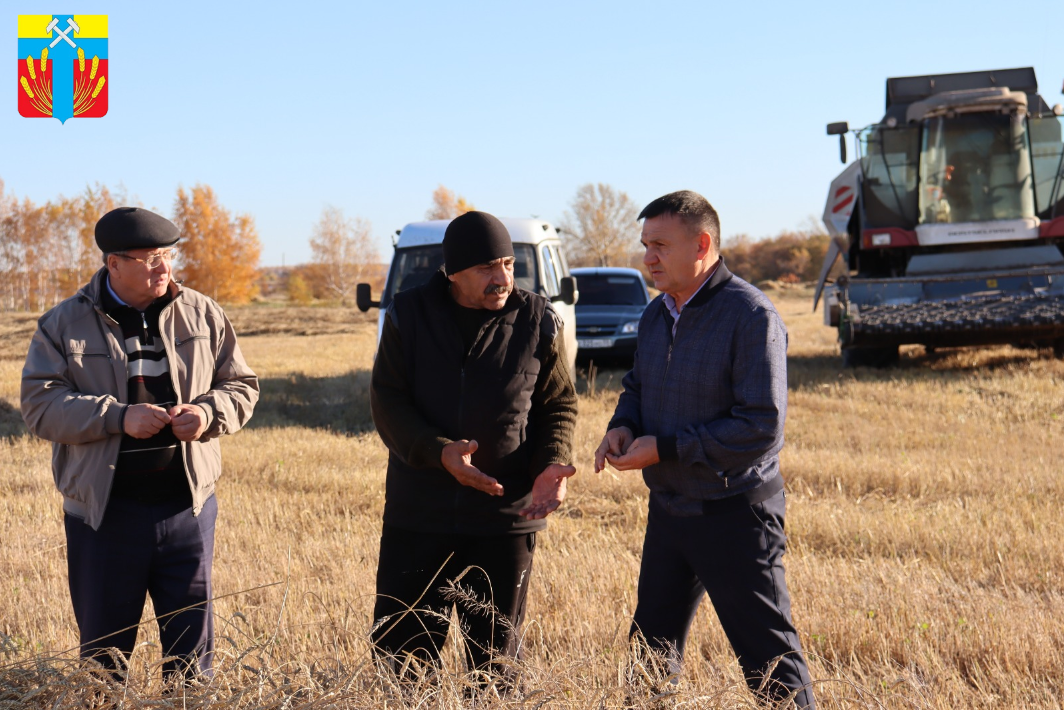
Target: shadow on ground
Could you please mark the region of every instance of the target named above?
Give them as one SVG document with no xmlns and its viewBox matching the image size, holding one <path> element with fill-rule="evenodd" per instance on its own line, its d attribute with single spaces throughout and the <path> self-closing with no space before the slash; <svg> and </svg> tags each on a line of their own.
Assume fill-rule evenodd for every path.
<svg viewBox="0 0 1064 710">
<path fill-rule="evenodd" d="M 369 370 L 356 370 L 343 375 L 327 377 L 312 377 L 301 374 L 260 379 L 260 398 L 248 428 L 296 426 L 328 430 L 346 434 L 357 434 L 373 429 L 369 397 L 370 374 Z"/>
<path fill-rule="evenodd" d="M 28 430 L 22 418 L 20 410 L 6 401 L 0 398 L 0 438 L 8 439 L 15 438 L 28 434 Z"/>
<path fill-rule="evenodd" d="M 844 368 L 839 354 L 824 354 L 788 357 L 788 382 L 790 390 L 846 381 L 865 381 L 872 382 L 891 381 L 903 385 L 911 383 L 954 378 L 966 378 L 976 373 L 1007 369 L 1022 371 L 1044 362 L 1054 362 L 1051 351 L 1005 347 L 943 349 L 928 352 L 918 347 L 904 349 L 898 364 L 883 368 L 858 367 Z"/>
</svg>

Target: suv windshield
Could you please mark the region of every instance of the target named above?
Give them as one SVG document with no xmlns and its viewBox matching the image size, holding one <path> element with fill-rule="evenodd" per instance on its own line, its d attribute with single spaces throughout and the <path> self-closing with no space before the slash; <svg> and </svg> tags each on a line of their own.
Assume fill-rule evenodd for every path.
<svg viewBox="0 0 1064 710">
<path fill-rule="evenodd" d="M 577 280 L 580 296 L 578 302 L 580 306 L 603 306 L 607 305 L 644 306 L 648 303 L 646 289 L 640 278 L 623 275 L 591 274 L 584 273 L 577 276 Z"/>
<path fill-rule="evenodd" d="M 443 251 L 441 243 L 396 250 L 391 266 L 386 289 L 381 300 L 381 309 L 387 309 L 396 293 L 424 284 L 443 264 Z M 513 244 L 516 262 L 514 266 L 515 285 L 529 291 L 537 292 L 537 282 L 533 247 L 526 244 Z"/>
</svg>

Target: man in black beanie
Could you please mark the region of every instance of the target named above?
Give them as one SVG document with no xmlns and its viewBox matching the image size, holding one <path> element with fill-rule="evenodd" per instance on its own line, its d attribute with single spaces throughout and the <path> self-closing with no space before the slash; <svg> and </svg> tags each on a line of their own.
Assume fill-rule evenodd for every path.
<svg viewBox="0 0 1064 710">
<path fill-rule="evenodd" d="M 145 209 L 125 207 L 110 211 L 96 223 L 95 234 L 105 264 L 79 292 L 44 315 L 30 345 L 22 377 L 21 412 L 31 432 L 53 443 L 53 477 L 63 497 L 70 593 L 80 635 L 81 655 L 98 660 L 119 675 L 134 647 L 146 596 L 150 594 L 159 623 L 165 675 L 169 681 L 211 671 L 214 647 L 211 576 L 217 506 L 213 492 L 221 470 L 218 438 L 241 428 L 250 417 L 258 396 L 258 379 L 245 362 L 228 319 L 214 300 L 173 282 L 171 265 L 180 233 L 174 223 Z"/>
<path fill-rule="evenodd" d="M 378 657 L 397 668 L 410 656 L 432 668 L 438 663 L 453 605 L 461 621 L 470 670 L 489 672 L 479 677 L 482 687 L 498 678 L 505 690 L 512 665 L 492 663 L 500 658 L 520 656 L 520 634 L 537 531 L 545 529 L 545 518 L 560 505 L 566 493 L 566 478 L 574 474 L 571 451 L 577 401 L 561 334 L 562 322 L 546 298 L 514 287 L 514 250 L 506 227 L 489 213 L 468 212 L 449 223 L 443 243 L 445 266 L 424 285 L 397 294 L 387 311 L 372 376 L 371 405 L 376 429 L 389 450 L 384 517 L 377 577 L 373 637 Z"/>
</svg>

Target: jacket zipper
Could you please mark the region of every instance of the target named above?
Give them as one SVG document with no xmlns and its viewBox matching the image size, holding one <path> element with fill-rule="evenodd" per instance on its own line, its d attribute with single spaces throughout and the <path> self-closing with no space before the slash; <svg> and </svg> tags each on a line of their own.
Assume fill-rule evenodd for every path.
<svg viewBox="0 0 1064 710">
<path fill-rule="evenodd" d="M 168 360 L 168 368 L 175 396 L 175 404 L 181 404 L 182 396 L 176 380 L 174 355 L 176 354 L 176 342 L 172 349 L 168 344 L 161 325 L 158 329 Z M 202 502 L 199 506 L 199 510 L 196 509 L 195 488 L 189 471 L 188 454 L 191 448 L 191 442 L 179 441 L 182 454 L 182 462 L 188 484 L 192 493 L 194 506 L 193 513 L 197 518 L 202 506 Z M 161 323 L 163 313 L 171 309 L 175 304 L 180 295 L 180 291 L 163 307 L 158 315 L 157 323 Z"/>
<path fill-rule="evenodd" d="M 662 379 L 662 386 L 661 391 L 664 392 L 669 370 L 671 365 L 671 358 L 675 341 L 679 326 L 679 318 L 675 320 L 676 334 L 674 335 L 671 328 L 667 331 L 669 336 L 669 343 L 667 353 L 666 365 Z M 659 419 L 661 418 L 664 408 L 664 399 L 662 399 L 659 408 Z M 724 482 L 725 489 L 728 489 L 728 478 L 725 476 L 721 476 Z"/>
<path fill-rule="evenodd" d="M 485 323 L 480 329 L 472 344 L 463 357 L 460 372 L 460 382 L 459 405 L 459 426 L 463 426 L 464 414 L 465 374 L 465 364 L 471 354 L 476 347 L 484 333 L 489 323 Z M 462 491 L 460 487 L 455 493 L 454 509 L 457 514 Z"/>
<path fill-rule="evenodd" d="M 668 375 L 671 364 L 671 359 L 674 343 L 674 335 L 672 329 L 666 318 L 666 323 L 668 342 L 666 365 L 662 376 L 661 385 L 661 392 L 664 393 Z M 659 420 L 663 417 L 664 409 L 664 397 L 659 403 L 658 414 Z M 678 328 L 678 319 L 675 324 Z"/>
</svg>

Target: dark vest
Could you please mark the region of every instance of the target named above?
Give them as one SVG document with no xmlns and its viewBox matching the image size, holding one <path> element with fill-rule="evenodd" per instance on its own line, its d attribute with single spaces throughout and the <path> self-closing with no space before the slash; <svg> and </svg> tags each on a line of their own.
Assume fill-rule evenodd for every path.
<svg viewBox="0 0 1064 710">
<path fill-rule="evenodd" d="M 496 497 L 460 484 L 447 472 L 438 468 L 416 469 L 390 454 L 386 485 L 385 523 L 417 531 L 479 535 L 528 532 L 545 528 L 545 521 L 526 521 L 516 513 L 528 504 L 532 485 L 529 413 L 542 362 L 558 329 L 555 321 L 546 311 L 549 302 L 542 297 L 516 288 L 498 314 L 487 320 L 468 353 L 452 315 L 446 277 L 439 271 L 425 285 L 397 294 L 393 303 L 412 395 L 419 412 L 448 438 L 477 440 L 479 448 L 472 456 L 472 464 L 501 483 L 506 494 Z"/>
</svg>

